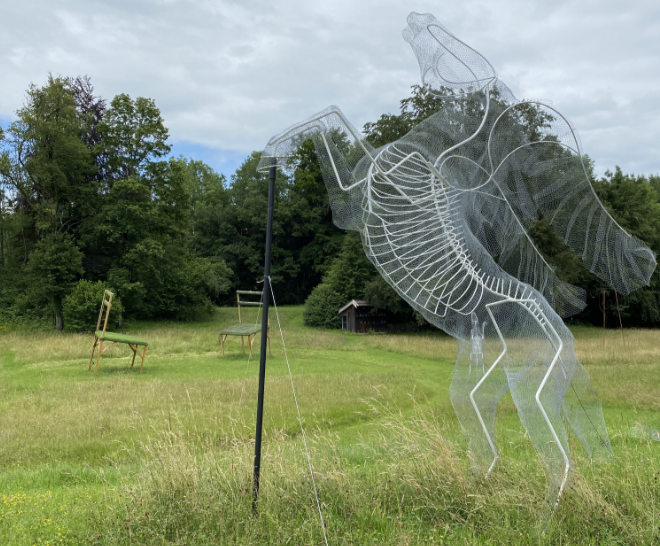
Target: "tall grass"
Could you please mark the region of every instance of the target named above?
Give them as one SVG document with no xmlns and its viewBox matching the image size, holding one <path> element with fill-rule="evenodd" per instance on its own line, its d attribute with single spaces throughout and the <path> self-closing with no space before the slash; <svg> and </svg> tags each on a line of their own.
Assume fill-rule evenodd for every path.
<svg viewBox="0 0 660 546">
<path fill-rule="evenodd" d="M 394 409 L 374 405 L 369 410 L 381 419 L 378 432 L 347 447 L 335 433 L 316 431 L 311 436 L 311 450 L 330 544 L 507 543 L 651 544 L 657 536 L 657 480 L 652 469 L 657 457 L 650 439 L 636 444 L 633 453 L 625 446 L 618 446 L 619 453 L 629 454 L 615 462 L 594 464 L 578 456 L 578 474 L 551 521 L 538 518 L 543 509 L 544 477 L 530 448 L 521 444 L 512 449 L 489 480 L 470 475 L 463 452 L 449 439 L 453 425 L 418 407 L 408 416 Z M 131 539 L 141 543 L 155 543 L 163 540 L 176 543 L 233 542 L 252 544 L 323 543 L 323 534 L 299 440 L 284 433 L 270 435 L 264 455 L 265 462 L 258 517 L 252 515 L 250 502 L 252 442 L 235 438 L 220 447 L 207 439 L 191 437 L 190 430 L 175 418 L 170 428 L 152 436 L 127 456 L 149 459 L 149 464 L 134 474 L 122 487 L 122 503 L 116 505 L 112 518 L 102 515 L 98 522 L 123 521 L 123 528 L 113 525 L 103 534 L 117 543 Z"/>
<path fill-rule="evenodd" d="M 130 352 L 119 346 L 103 357 L 97 377 L 87 372 L 91 337 L 14 331 L 0 336 L 0 543 L 183 544 L 316 544 L 324 541 L 281 348 L 273 331 L 273 358 L 268 360 L 262 476 L 258 517 L 253 516 L 251 488 L 257 363 L 240 353 L 240 341 L 229 340 L 226 358 L 220 358 L 217 331 L 233 319 L 232 310 L 222 309 L 213 320 L 194 324 L 134 324 L 132 330 L 151 341 L 143 373 L 128 369 Z M 575 472 L 571 486 L 551 520 L 539 518 L 544 508 L 545 478 L 539 461 L 521 427 L 510 399 L 501 404 L 496 434 L 502 457 L 489 479 L 471 475 L 463 441 L 447 396 L 455 348 L 452 340 L 440 334 L 355 336 L 303 328 L 299 308 L 280 309 L 328 537 L 329 544 L 556 544 L 651 544 L 658 540 L 658 410 L 660 346 L 657 331 L 626 331 L 627 346 L 623 347 L 617 332 L 608 332 L 604 343 L 599 329 L 576 328 L 577 351 L 603 398 L 616 458 L 592 463 L 574 445 Z"/>
</svg>

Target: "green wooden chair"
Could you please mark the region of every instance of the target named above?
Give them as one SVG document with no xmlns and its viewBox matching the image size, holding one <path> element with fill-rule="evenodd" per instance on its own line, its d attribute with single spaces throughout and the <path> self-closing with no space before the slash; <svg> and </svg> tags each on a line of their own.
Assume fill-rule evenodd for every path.
<svg viewBox="0 0 660 546">
<path fill-rule="evenodd" d="M 241 306 L 246 307 L 262 307 L 263 304 L 261 300 L 262 292 L 258 291 L 237 290 L 236 294 L 238 313 L 238 323 L 224 329 L 220 332 L 219 337 L 221 346 L 222 356 L 224 356 L 224 346 L 228 336 L 241 336 L 242 350 L 244 352 L 245 337 L 247 338 L 249 347 L 249 354 L 252 355 L 252 347 L 254 338 L 261 330 L 261 326 L 257 324 L 243 323 L 241 313 Z M 271 354 L 270 335 L 268 326 L 267 334 L 269 354 Z M 259 296 L 259 301 L 253 298 L 249 298 L 249 296 Z M 248 298 L 241 298 L 241 296 L 248 296 Z"/>
<path fill-rule="evenodd" d="M 97 360 L 94 369 L 94 374 L 96 374 L 101 357 L 101 354 L 117 343 L 127 344 L 133 352 L 133 357 L 131 363 L 131 367 L 133 367 L 136 355 L 141 357 L 140 372 L 142 371 L 148 343 L 144 340 L 140 338 L 119 333 L 109 332 L 106 330 L 113 298 L 114 294 L 110 290 L 105 290 L 103 296 L 95 332 L 92 353 L 90 358 L 88 370 L 91 370 L 94 354 L 98 346 Z M 110 345 L 103 348 L 104 342 L 110 342 Z M 102 319 L 103 321 L 103 326 L 100 330 Z"/>
</svg>

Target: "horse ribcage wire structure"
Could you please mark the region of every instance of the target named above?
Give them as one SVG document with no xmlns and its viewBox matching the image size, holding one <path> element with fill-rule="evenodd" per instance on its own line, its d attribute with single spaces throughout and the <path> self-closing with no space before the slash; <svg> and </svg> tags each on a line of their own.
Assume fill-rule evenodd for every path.
<svg viewBox="0 0 660 546">
<path fill-rule="evenodd" d="M 470 250 L 465 241 L 462 198 L 464 192 L 448 185 L 430 171 L 428 162 L 416 152 L 407 153 L 394 144 L 383 148 L 370 169 L 362 235 L 367 255 L 387 282 L 398 291 L 403 298 L 420 311 L 439 319 L 445 317 L 448 311 L 468 316 L 484 304 L 485 294 L 490 302 L 498 299 L 525 300 L 533 296 L 529 286 L 518 281 L 491 264 L 490 271 L 496 270 L 500 274 L 488 274 L 472 260 Z"/>
<path fill-rule="evenodd" d="M 397 290 L 405 300 L 435 316 L 444 317 L 449 309 L 469 315 L 480 303 L 484 289 L 484 275 L 480 275 L 463 243 L 458 216 L 460 212 L 457 191 L 447 187 L 432 174 L 421 156 L 407 154 L 393 144 L 381 151 L 372 167 L 369 187 L 363 236 L 367 254 L 387 282 Z"/>
</svg>

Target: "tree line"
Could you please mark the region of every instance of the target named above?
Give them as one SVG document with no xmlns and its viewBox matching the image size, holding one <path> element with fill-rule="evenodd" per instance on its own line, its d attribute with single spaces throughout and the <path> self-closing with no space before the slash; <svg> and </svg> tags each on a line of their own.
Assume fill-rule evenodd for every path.
<svg viewBox="0 0 660 546">
<path fill-rule="evenodd" d="M 544 219 L 540 217 L 530 231 L 531 238 L 560 278 L 585 290 L 587 304 L 584 310 L 570 320 L 597 325 L 619 326 L 619 320 L 625 326 L 660 327 L 660 268 L 656 269 L 648 286 L 622 297 L 586 269 L 580 258 L 569 249 Z M 306 303 L 305 316 L 307 324 L 338 327 L 336 315 L 331 313 L 358 295 L 366 298 L 378 309 L 388 309 L 392 320 L 410 324 L 419 323 L 423 320 L 414 313 L 382 279 L 362 256 L 359 239 L 350 233 L 345 239 L 339 254 L 332 262 L 322 282 L 313 291 Z M 627 231 L 647 244 L 656 255 L 660 255 L 660 176 L 639 176 L 624 174 L 618 166 L 598 179 L 594 175 L 593 162 L 585 155 L 584 160 L 587 173 L 598 196 L 615 220 Z M 437 94 L 422 86 L 413 86 L 411 95 L 400 102 L 400 111 L 396 114 L 384 114 L 376 121 L 365 124 L 363 131 L 366 138 L 373 146 L 379 147 L 402 137 L 416 125 L 440 110 L 458 113 L 455 123 L 460 123 L 461 111 L 469 112 L 480 106 L 471 98 L 449 92 Z M 528 104 L 522 111 L 518 129 L 527 133 L 531 140 L 537 140 L 547 122 L 552 121 L 548 115 Z M 496 104 L 499 99 L 496 90 L 490 99 Z"/>
<path fill-rule="evenodd" d="M 25 105 L 16 112 L 16 118 L 0 135 L 0 323 L 46 320 L 57 328 L 86 328 L 87 318 L 79 320 L 83 306 L 91 328 L 103 286 L 113 289 L 121 300 L 123 318 L 189 320 L 210 312 L 214 305 L 230 303 L 235 288 L 257 289 L 263 273 L 267 187 L 266 175 L 256 171 L 260 152 L 253 152 L 229 179 L 202 162 L 170 155 L 169 134 L 154 100 L 121 93 L 108 102 L 95 94 L 89 78 L 50 77 L 45 85 L 27 89 Z M 416 317 L 384 282 L 364 256 L 357 236 L 334 227 L 321 171 L 311 142 L 304 142 L 276 181 L 272 281 L 279 304 L 305 304 L 305 320 L 312 324 L 338 327 L 337 309 L 352 298 L 367 298 L 378 308 L 390 311 L 394 321 L 415 323 Z M 625 175 L 618 168 L 593 183 L 601 199 L 621 225 L 660 253 L 660 178 Z M 602 321 L 602 284 L 583 269 L 579 261 L 540 221 L 534 231 L 535 241 L 563 278 L 587 289 L 590 305 L 577 319 L 595 323 Z M 411 96 L 402 100 L 399 114 L 386 114 L 363 128 L 365 136 L 375 147 L 399 137 L 442 105 L 422 87 L 413 87 Z M 651 286 L 619 300 L 625 325 L 660 325 L 660 276 L 655 272 Z M 614 306 L 608 306 L 610 324 L 615 324 Z"/>
</svg>

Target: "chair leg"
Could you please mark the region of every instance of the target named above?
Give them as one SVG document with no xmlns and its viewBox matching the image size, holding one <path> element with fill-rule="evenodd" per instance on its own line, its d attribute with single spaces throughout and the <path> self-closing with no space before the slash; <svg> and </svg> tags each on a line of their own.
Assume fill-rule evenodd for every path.
<svg viewBox="0 0 660 546">
<path fill-rule="evenodd" d="M 225 335 L 220 335 L 221 351 L 223 358 L 224 356 L 224 346 L 227 336 Z"/>
<path fill-rule="evenodd" d="M 93 361 L 94 353 L 98 343 L 98 338 L 95 336 L 92 350 L 89 362 L 88 371 L 90 371 L 91 370 Z"/>
<path fill-rule="evenodd" d="M 129 345 L 133 352 L 133 355 L 130 368 L 133 368 L 136 354 L 137 354 L 137 346 L 134 346 L 129 344 Z"/>
<path fill-rule="evenodd" d="M 249 335 L 248 335 L 249 351 L 249 356 L 251 359 L 252 355 L 252 340 L 253 338 Z"/>
<path fill-rule="evenodd" d="M 103 340 L 100 340 L 98 344 L 98 349 L 97 358 L 94 370 L 94 375 L 96 375 L 102 352 Z"/>
<path fill-rule="evenodd" d="M 242 351 L 244 354 L 244 336 L 241 336 L 242 347 Z M 249 337 L 248 335 L 248 339 L 249 341 Z"/>
<path fill-rule="evenodd" d="M 145 356 L 146 356 L 147 346 L 144 346 L 144 349 L 141 356 L 140 373 L 142 373 Z"/>
</svg>

